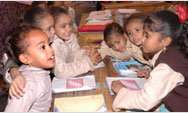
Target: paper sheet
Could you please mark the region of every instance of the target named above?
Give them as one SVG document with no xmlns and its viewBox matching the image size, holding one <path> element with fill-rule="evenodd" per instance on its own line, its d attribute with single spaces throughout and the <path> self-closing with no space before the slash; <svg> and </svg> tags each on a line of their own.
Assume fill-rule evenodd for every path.
<svg viewBox="0 0 188 114">
<path fill-rule="evenodd" d="M 144 89 L 144 85 L 147 80 L 148 79 L 142 78 L 129 78 L 115 77 L 106 77 L 106 79 L 108 87 L 109 90 L 111 95 L 114 95 L 114 93 L 111 89 L 111 85 L 112 81 L 119 80 L 123 83 L 121 84 L 124 84 L 128 89 L 133 90 L 137 90 Z"/>
<path fill-rule="evenodd" d="M 65 92 L 78 91 L 89 90 L 96 89 L 96 84 L 94 75 L 90 75 L 86 76 L 78 77 L 65 79 L 61 78 L 56 78 L 55 76 L 52 82 L 52 92 L 56 93 Z"/>
</svg>

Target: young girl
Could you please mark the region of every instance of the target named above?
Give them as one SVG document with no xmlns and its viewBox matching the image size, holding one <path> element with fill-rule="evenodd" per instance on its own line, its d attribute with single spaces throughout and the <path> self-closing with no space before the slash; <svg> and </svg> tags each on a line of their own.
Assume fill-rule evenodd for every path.
<svg viewBox="0 0 188 114">
<path fill-rule="evenodd" d="M 61 7 L 67 10 L 68 13 L 71 18 L 72 22 L 73 26 L 72 24 L 73 28 L 73 32 L 76 33 L 77 33 L 77 29 L 78 27 L 75 20 L 75 12 L 74 5 L 73 1 L 48 1 L 49 8 L 50 7 Z"/>
<path fill-rule="evenodd" d="M 177 15 L 170 11 L 164 10 L 152 14 L 146 19 L 144 27 L 144 34 L 142 42 L 143 51 L 147 53 L 152 53 L 154 55 L 151 61 L 154 68 L 150 73 L 150 76 L 145 84 L 144 89 L 142 90 L 131 91 L 124 86 L 122 84 L 120 81 L 114 81 L 111 86 L 112 90 L 117 94 L 114 100 L 113 105 L 113 110 L 118 111 L 123 108 L 126 109 L 139 109 L 147 111 L 151 109 L 155 106 L 160 103 L 164 103 L 165 107 L 170 111 L 180 112 L 188 111 L 187 104 L 188 106 L 188 85 L 187 81 L 188 75 L 187 68 L 188 70 L 188 59 L 186 58 L 188 54 L 187 50 L 188 46 L 187 44 L 188 40 L 185 34 L 183 32 L 183 37 L 180 36 L 182 30 L 182 26 Z M 180 51 L 180 49 L 184 49 L 184 51 Z M 180 44 L 179 41 L 183 41 Z"/>
<path fill-rule="evenodd" d="M 11 40 L 11 47 L 13 55 L 21 62 L 24 64 L 20 66 L 19 70 L 22 74 L 24 76 L 25 82 L 25 94 L 20 99 L 14 98 L 8 100 L 8 103 L 6 107 L 5 112 L 48 112 L 51 105 L 52 98 L 51 95 L 51 86 L 50 71 L 44 69 L 48 69 L 53 67 L 55 63 L 54 54 L 53 50 L 51 47 L 51 43 L 48 38 L 46 34 L 39 29 L 34 27 L 28 26 L 21 28 L 21 31 L 14 35 L 13 36 Z"/>
<path fill-rule="evenodd" d="M 131 55 L 127 52 L 126 48 L 127 44 L 127 39 L 128 39 L 126 34 L 124 32 L 122 27 L 117 23 L 114 23 L 114 22 L 110 24 L 105 28 L 104 33 L 104 41 L 106 42 L 102 42 L 102 44 L 100 45 L 102 45 L 100 49 L 98 49 L 98 50 L 102 57 L 103 59 L 106 55 L 110 56 L 120 59 L 125 59 L 129 60 L 131 57 Z"/>
<path fill-rule="evenodd" d="M 55 34 L 54 42 L 52 46 L 55 52 L 56 57 L 55 66 L 53 70 L 53 74 L 54 73 L 56 77 L 60 77 L 67 78 L 76 76 L 87 72 L 90 70 L 92 70 L 94 65 L 101 61 L 100 54 L 94 49 L 89 50 L 86 56 L 86 52 L 85 50 L 81 50 L 79 45 L 75 36 L 72 32 L 72 24 L 71 19 L 66 10 L 60 7 L 51 7 L 50 9 L 53 16 L 54 16 L 55 22 L 55 30 L 56 36 Z"/>
<path fill-rule="evenodd" d="M 33 7 L 29 9 L 24 13 L 24 14 L 23 18 L 22 23 L 27 24 L 29 24 L 39 28 L 45 33 L 46 33 L 51 42 L 53 42 L 54 37 L 55 33 L 54 28 L 54 19 L 53 17 L 48 10 L 48 9 L 43 8 L 39 7 Z M 20 98 L 20 96 L 23 96 L 24 91 L 24 79 L 22 75 L 18 70 L 18 66 L 14 63 L 10 61 L 12 61 L 10 58 L 9 63 L 13 63 L 11 64 L 6 64 L 9 65 L 4 68 L 8 68 L 4 70 L 6 71 L 4 74 L 5 79 L 7 79 L 7 82 L 11 83 L 9 91 L 10 97 L 17 96 L 15 97 Z M 10 76 L 8 72 L 10 67 Z M 12 77 L 12 82 L 11 80 Z M 11 79 L 10 77 L 11 76 Z"/>
<path fill-rule="evenodd" d="M 150 62 L 144 58 L 143 52 L 142 51 L 140 47 L 141 43 L 141 39 L 143 34 L 143 29 L 142 31 L 143 26 L 144 18 L 145 20 L 145 15 L 140 13 L 137 13 L 132 15 L 124 22 L 124 26 L 123 26 L 125 33 L 121 30 L 123 32 L 119 32 L 116 30 L 120 30 L 121 26 L 113 23 L 107 26 L 104 31 L 104 39 L 106 43 L 109 47 L 111 47 L 110 45 L 116 45 L 116 47 L 111 48 L 113 49 L 106 47 L 108 48 L 102 48 L 98 50 L 101 54 L 102 57 L 104 57 L 107 55 L 120 59 L 128 59 L 132 57 L 142 63 L 151 66 Z M 149 74 L 147 70 L 141 70 L 138 72 L 138 76 L 140 77 L 144 76 L 144 77 L 148 78 L 148 74 Z M 119 33 L 122 37 L 123 36 L 123 34 L 126 39 L 125 43 L 121 46 L 120 45 L 119 41 L 120 43 L 119 37 L 115 34 Z M 121 48 L 123 47 L 125 48 L 124 51 L 120 51 L 119 49 L 114 49 L 117 48 Z M 112 40 L 116 41 L 116 43 L 113 44 Z M 120 53 L 116 52 L 118 51 L 122 53 Z M 127 33 L 128 35 L 128 36 L 126 35 Z M 117 29 L 118 28 L 120 29 Z M 137 40 L 134 40 L 135 39 Z M 111 41 L 111 44 L 110 43 Z"/>
<path fill-rule="evenodd" d="M 136 14 L 132 14 L 127 20 L 126 19 L 123 25 L 124 30 L 128 36 L 131 43 L 135 45 L 136 46 L 131 45 L 129 46 L 130 50 L 132 47 L 131 55 L 139 61 L 144 64 L 146 64 L 150 66 L 152 66 L 150 62 L 149 61 L 150 55 L 146 53 L 143 53 L 142 49 L 141 48 L 143 32 L 143 28 L 144 22 L 146 18 L 146 17 L 147 16 L 142 13 L 134 13 Z M 149 74 L 149 71 L 145 69 L 138 71 L 138 75 L 139 77 L 143 77 L 148 78 Z"/>
</svg>

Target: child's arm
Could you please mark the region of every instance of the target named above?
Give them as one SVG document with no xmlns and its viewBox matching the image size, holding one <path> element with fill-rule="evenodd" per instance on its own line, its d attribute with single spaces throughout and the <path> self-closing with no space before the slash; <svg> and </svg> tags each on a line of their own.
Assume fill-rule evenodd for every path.
<svg viewBox="0 0 188 114">
<path fill-rule="evenodd" d="M 14 97 L 15 98 L 9 99 L 7 100 L 9 100 L 5 110 L 5 112 L 28 112 L 30 109 L 32 105 L 35 101 L 35 94 L 33 93 L 36 93 L 34 89 L 33 88 L 32 90 L 33 86 L 34 85 L 27 83 L 29 85 L 26 85 L 26 92 L 23 97 L 22 97 L 18 99 Z"/>
<path fill-rule="evenodd" d="M 24 78 L 20 72 L 19 73 L 18 68 L 15 67 L 14 69 L 14 67 L 10 69 L 10 73 L 12 80 L 10 87 L 9 92 L 10 97 L 13 98 L 14 95 L 16 98 L 19 98 L 23 96 L 24 92 L 25 82 Z"/>
<path fill-rule="evenodd" d="M 168 95 L 170 91 L 176 87 L 178 85 L 183 84 L 184 78 L 182 74 L 177 72 L 176 72 L 167 65 L 165 64 L 159 64 L 158 66 L 153 69 L 150 73 L 150 76 L 144 86 L 144 89 L 142 90 L 135 90 L 133 91 L 126 88 L 124 88 L 120 89 L 114 100 L 113 105 L 113 109 L 114 111 L 118 111 L 121 109 L 119 108 L 128 109 L 140 109 L 146 111 L 150 110 L 152 108 L 162 101 L 162 99 Z"/>
<path fill-rule="evenodd" d="M 23 87 L 24 82 L 25 82 L 23 77 L 18 70 L 18 65 L 14 63 L 15 62 L 11 59 L 10 58 L 7 62 L 3 71 L 4 71 L 3 74 L 4 78 L 7 83 L 11 83 L 10 84 L 9 94 L 11 98 L 14 96 L 16 96 L 18 99 L 24 92 L 23 93 L 24 85 Z"/>
<path fill-rule="evenodd" d="M 123 59 L 121 60 L 125 59 L 129 60 L 131 57 L 131 55 L 130 54 L 126 52 L 122 53 L 117 51 L 112 50 L 114 49 L 108 48 L 100 48 L 102 49 L 98 49 L 98 51 L 100 54 L 102 58 L 103 58 L 108 55 L 109 56 L 114 57 L 118 59 Z"/>
</svg>

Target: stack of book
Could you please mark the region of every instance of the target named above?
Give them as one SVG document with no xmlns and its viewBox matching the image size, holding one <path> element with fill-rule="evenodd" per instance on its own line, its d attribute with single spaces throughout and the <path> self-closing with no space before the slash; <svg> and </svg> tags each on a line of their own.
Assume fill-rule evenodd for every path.
<svg viewBox="0 0 188 114">
<path fill-rule="evenodd" d="M 87 23 L 84 25 L 78 28 L 78 31 L 81 32 L 100 32 L 104 31 L 104 30 L 108 24 L 112 23 L 113 20 L 111 20 L 111 15 L 112 17 L 111 10 L 104 10 L 102 11 L 94 11 L 90 13 L 88 18 L 86 19 Z"/>
</svg>

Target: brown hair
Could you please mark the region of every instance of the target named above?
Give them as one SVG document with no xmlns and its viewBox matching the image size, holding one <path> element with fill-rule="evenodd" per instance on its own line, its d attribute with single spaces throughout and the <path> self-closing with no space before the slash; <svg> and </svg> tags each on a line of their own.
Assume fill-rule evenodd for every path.
<svg viewBox="0 0 188 114">
<path fill-rule="evenodd" d="M 11 55 L 17 63 L 19 60 L 18 58 L 20 54 L 25 53 L 26 50 L 29 45 L 29 41 L 28 43 L 26 39 L 27 38 L 29 33 L 33 30 L 40 30 L 40 29 L 30 25 L 23 25 L 23 26 L 16 28 L 18 29 L 16 33 L 12 35 L 11 39 L 9 40 L 10 46 L 9 48 L 8 46 L 9 51 Z"/>
<path fill-rule="evenodd" d="M 143 25 L 146 18 L 146 15 L 142 13 L 135 13 L 130 16 L 125 20 L 124 19 L 123 28 L 126 33 L 127 34 L 128 34 L 126 30 L 127 25 L 133 21 L 133 20 L 137 19 L 141 20 L 142 23 L 143 21 Z"/>
<path fill-rule="evenodd" d="M 61 14 L 64 14 L 69 15 L 67 11 L 66 10 L 66 9 L 59 7 L 50 7 L 50 12 L 54 18 L 55 22 Z"/>
</svg>

